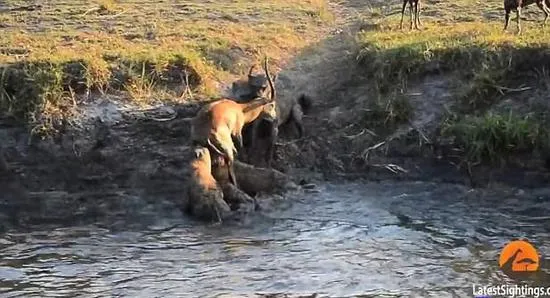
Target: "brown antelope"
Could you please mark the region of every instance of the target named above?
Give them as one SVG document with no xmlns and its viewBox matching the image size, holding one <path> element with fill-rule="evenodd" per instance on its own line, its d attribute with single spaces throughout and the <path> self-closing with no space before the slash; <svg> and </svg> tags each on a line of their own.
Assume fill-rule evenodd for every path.
<svg viewBox="0 0 550 298">
<path fill-rule="evenodd" d="M 414 17 L 414 25 L 415 29 L 419 30 L 419 26 L 422 26 L 421 21 L 420 23 L 419 13 L 421 2 L 420 0 L 403 0 L 403 3 L 401 15 L 400 29 L 403 29 L 403 24 L 404 14 L 407 4 L 409 4 L 410 22 L 410 28 L 412 31 L 413 27 L 413 15 Z M 413 13 L 413 8 L 414 10 L 414 16 Z"/>
<path fill-rule="evenodd" d="M 225 214 L 231 211 L 229 206 L 224 200 L 223 190 L 222 189 L 212 174 L 212 165 L 211 156 L 208 148 L 198 146 L 194 148 L 194 156 L 190 163 L 190 178 L 187 183 L 187 201 L 184 210 L 200 219 L 221 221 Z"/>
<path fill-rule="evenodd" d="M 506 31 L 509 23 L 510 16 L 510 12 L 515 9 L 516 13 L 517 19 L 518 34 L 521 34 L 522 29 L 521 26 L 521 20 L 520 22 L 521 16 L 522 8 L 532 4 L 536 3 L 540 10 L 542 10 L 545 15 L 542 25 L 544 27 L 550 13 L 550 0 L 504 0 L 505 18 L 505 22 L 504 31 Z"/>
<path fill-rule="evenodd" d="M 238 103 L 229 99 L 222 99 L 206 105 L 196 115 L 191 122 L 191 139 L 194 144 L 201 144 L 208 147 L 227 158 L 231 182 L 235 185 L 237 184 L 233 168 L 234 154 L 243 148 L 242 130 L 243 126 L 261 117 L 270 121 L 275 121 L 277 116 L 276 105 L 274 99 L 275 94 L 273 90 L 269 99 L 264 97 L 258 98 L 246 103 Z M 235 149 L 235 143 L 239 145 Z"/>
</svg>

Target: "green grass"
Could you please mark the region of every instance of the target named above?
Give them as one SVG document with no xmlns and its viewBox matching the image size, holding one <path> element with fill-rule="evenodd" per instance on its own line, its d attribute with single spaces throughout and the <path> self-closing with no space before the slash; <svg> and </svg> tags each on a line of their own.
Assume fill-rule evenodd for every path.
<svg viewBox="0 0 550 298">
<path fill-rule="evenodd" d="M 470 110 L 476 110 L 490 105 L 495 94 L 501 87 L 505 87 L 524 72 L 533 70 L 550 61 L 550 34 L 542 33 L 532 30 L 520 37 L 502 32 L 502 28 L 496 24 L 473 23 L 431 26 L 424 31 L 412 33 L 403 33 L 394 31 L 368 32 L 361 34 L 359 38 L 361 49 L 358 55 L 358 61 L 380 86 L 384 90 L 388 90 L 394 82 L 422 76 L 430 72 L 451 73 L 456 74 L 468 84 L 461 86 L 458 96 Z"/>
<path fill-rule="evenodd" d="M 279 64 L 307 45 L 320 39 L 325 29 L 333 20 L 324 0 L 291 0 L 259 1 L 245 0 L 193 1 L 176 2 L 167 0 L 156 1 L 150 0 L 126 1 L 103 0 L 91 1 L 67 1 L 55 0 L 43 3 L 39 13 L 35 11 L 16 10 L 0 15 L 2 30 L 0 37 L 0 71 L 3 75 L 0 87 L 0 111 L 35 126 L 43 126 L 43 130 L 74 112 L 74 103 L 83 90 L 97 90 L 103 92 L 122 92 L 128 100 L 141 104 L 157 101 L 189 99 L 181 97 L 186 75 L 193 94 L 199 99 L 215 96 L 219 93 L 218 83 L 233 75 L 243 74 L 249 65 L 265 54 L 269 55 L 273 64 Z M 28 5 L 25 0 L 10 0 L 7 7 L 14 8 Z"/>
<path fill-rule="evenodd" d="M 467 161 L 496 163 L 516 154 L 545 150 L 550 142 L 544 119 L 548 111 L 540 111 L 544 117 L 526 116 L 525 112 L 511 114 L 493 110 L 502 98 L 513 96 L 505 91 L 534 84 L 546 90 L 548 86 L 546 65 L 550 64 L 550 28 L 540 30 L 540 26 L 543 16 L 536 6 L 529 6 L 525 15 L 529 20 L 522 22 L 523 34 L 517 37 L 515 19 L 511 20 L 509 32 L 503 32 L 503 16 L 502 1 L 488 1 L 480 7 L 477 1 L 460 0 L 446 3 L 424 4 L 423 31 L 408 30 L 408 16 L 405 15 L 404 30 L 399 30 L 400 14 L 385 18 L 379 8 L 370 12 L 370 17 L 362 17 L 371 23 L 363 28 L 377 28 L 360 32 L 356 38 L 359 49 L 357 53 L 357 63 L 383 96 L 390 97 L 407 81 L 410 86 L 429 74 L 446 75 L 453 78 L 453 116 L 441 123 L 442 136 L 454 139 L 455 145 L 464 152 L 464 157 Z"/>
<path fill-rule="evenodd" d="M 413 108 L 408 100 L 404 95 L 394 91 L 392 94 L 380 95 L 377 100 L 370 103 L 364 111 L 363 116 L 360 120 L 362 126 L 368 127 L 375 130 L 378 135 L 386 135 L 392 132 L 400 125 L 407 122 L 411 118 L 412 114 Z"/>
<path fill-rule="evenodd" d="M 531 116 L 523 116 L 515 115 L 511 112 L 507 115 L 488 113 L 482 116 L 469 116 L 447 119 L 442 126 L 441 136 L 454 138 L 454 143 L 464 151 L 466 160 L 475 163 L 487 161 L 493 164 L 501 164 L 508 158 L 516 154 L 522 154 L 526 153 L 531 154 L 540 150 L 547 150 L 550 140 L 549 129 L 539 121 Z"/>
</svg>

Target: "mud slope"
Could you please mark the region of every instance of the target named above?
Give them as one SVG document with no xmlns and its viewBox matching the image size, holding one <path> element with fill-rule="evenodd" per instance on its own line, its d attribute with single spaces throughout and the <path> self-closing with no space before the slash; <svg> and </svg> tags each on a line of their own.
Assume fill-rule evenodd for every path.
<svg viewBox="0 0 550 298">
<path fill-rule="evenodd" d="M 67 221 L 92 221 L 107 217 L 116 220 L 116 216 L 124 216 L 145 207 L 174 209 L 171 202 L 178 199 L 182 192 L 186 151 L 189 150 L 187 141 L 189 133 L 188 123 L 180 119 L 193 116 L 201 105 L 196 102 L 178 105 L 162 104 L 147 109 L 139 108 L 113 94 L 92 94 L 90 100 L 78 107 L 80 117 L 75 121 L 76 126 L 51 139 L 41 139 L 31 136 L 28 130 L 6 118 L 1 123 L 0 135 L 9 169 L 0 182 L 4 193 L 0 201 L 6 223 L 28 224 Z"/>
</svg>

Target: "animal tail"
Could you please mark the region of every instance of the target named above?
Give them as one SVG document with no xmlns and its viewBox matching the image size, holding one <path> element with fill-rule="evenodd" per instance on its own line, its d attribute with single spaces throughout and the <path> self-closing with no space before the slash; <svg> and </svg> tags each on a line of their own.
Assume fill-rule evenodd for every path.
<svg viewBox="0 0 550 298">
<path fill-rule="evenodd" d="M 298 99 L 298 103 L 301 107 L 304 114 L 308 114 L 311 109 L 313 104 L 313 100 L 307 95 L 303 94 L 302 93 Z"/>
</svg>

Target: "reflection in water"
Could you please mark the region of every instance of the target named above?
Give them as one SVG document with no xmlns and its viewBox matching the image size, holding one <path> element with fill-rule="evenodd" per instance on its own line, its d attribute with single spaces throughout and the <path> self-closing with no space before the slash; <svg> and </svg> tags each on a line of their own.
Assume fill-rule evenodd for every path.
<svg viewBox="0 0 550 298">
<path fill-rule="evenodd" d="M 212 297 L 223 294 L 286 293 L 316 293 L 338 297 L 362 294 L 400 296 L 425 296 L 429 295 L 471 297 L 472 284 L 501 284 L 508 280 L 498 269 L 498 258 L 501 248 L 512 239 L 526 236 L 543 257 L 550 255 L 550 232 L 547 190 L 535 190 L 520 194 L 506 193 L 469 192 L 461 186 L 424 183 L 386 183 L 326 185 L 320 194 L 308 194 L 295 197 L 293 203 L 285 207 L 279 206 L 244 225 L 212 226 L 190 222 L 178 216 L 155 214 L 139 214 L 141 225 L 128 224 L 124 229 L 105 228 L 98 225 L 65 228 L 27 233 L 14 231 L 0 236 L 0 294 L 4 297 L 55 297 L 82 295 L 89 297 Z M 534 285 L 550 285 L 549 269 L 542 259 L 542 271 L 530 282 Z"/>
</svg>

